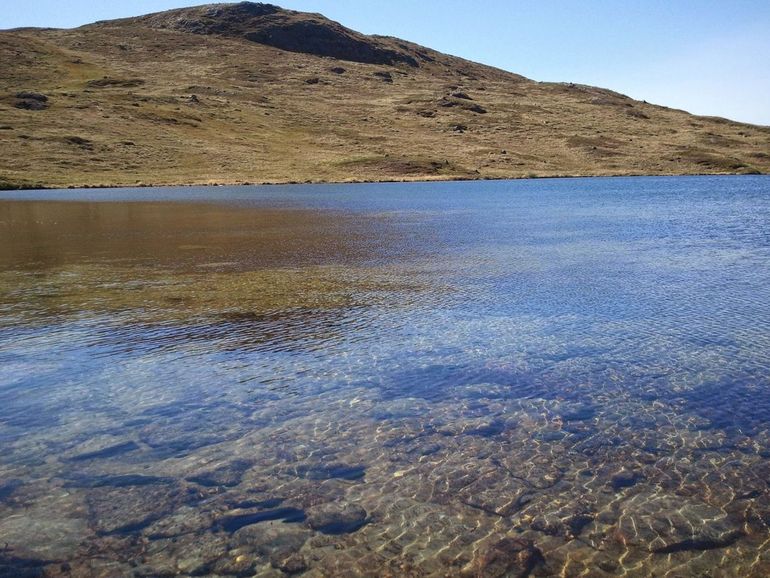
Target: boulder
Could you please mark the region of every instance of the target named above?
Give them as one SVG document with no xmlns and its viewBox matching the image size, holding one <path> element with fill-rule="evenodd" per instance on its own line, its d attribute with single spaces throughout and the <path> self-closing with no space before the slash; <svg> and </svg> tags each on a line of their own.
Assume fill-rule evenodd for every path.
<svg viewBox="0 0 770 578">
<path fill-rule="evenodd" d="M 685 551 L 700 551 L 721 548 L 731 545 L 744 535 L 739 521 L 733 521 L 720 509 L 696 500 L 691 500 L 672 495 L 651 495 L 646 493 L 635 496 L 627 501 L 624 508 L 625 513 L 619 521 L 613 535 L 626 547 L 630 545 L 649 552 L 663 554 Z"/>
<path fill-rule="evenodd" d="M 367 512 L 360 506 L 353 504 L 342 505 L 330 503 L 314 507 L 309 510 L 307 522 L 311 528 L 325 534 L 335 535 L 355 532 L 365 525 L 368 521 Z"/>
<path fill-rule="evenodd" d="M 48 101 L 48 97 L 42 93 L 26 91 L 23 91 L 16 94 L 16 99 L 27 100 L 32 100 L 44 103 Z"/>
<path fill-rule="evenodd" d="M 243 527 L 232 535 L 231 545 L 235 548 L 254 552 L 259 556 L 282 560 L 299 551 L 308 539 L 312 536 L 312 532 L 299 525 L 284 523 L 271 523 L 267 522 Z"/>
<path fill-rule="evenodd" d="M 37 111 L 44 110 L 48 108 L 47 102 L 35 99 L 23 99 L 18 101 L 14 104 L 15 108 L 24 110 Z"/>
<path fill-rule="evenodd" d="M 235 460 L 215 468 L 209 469 L 187 477 L 187 480 L 206 487 L 215 487 L 219 486 L 230 487 L 236 486 L 240 483 L 244 473 L 252 466 L 251 462 L 244 460 Z"/>
<path fill-rule="evenodd" d="M 536 566 L 544 562 L 543 554 L 534 544 L 531 540 L 520 538 L 506 537 L 482 549 L 476 556 L 471 564 L 463 570 L 462 575 L 466 578 L 492 578 L 501 577 L 524 578 L 530 575 Z"/>
</svg>

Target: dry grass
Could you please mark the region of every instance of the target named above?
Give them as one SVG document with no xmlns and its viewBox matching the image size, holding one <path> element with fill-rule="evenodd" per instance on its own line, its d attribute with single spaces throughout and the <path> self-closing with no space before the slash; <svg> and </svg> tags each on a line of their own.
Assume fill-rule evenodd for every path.
<svg viewBox="0 0 770 578">
<path fill-rule="evenodd" d="M 366 64 L 281 50 L 241 39 L 149 28 L 135 20 L 69 30 L 21 30 L 0 32 L 0 187 L 239 183 L 484 178 L 513 178 L 531 176 L 731 173 L 770 172 L 770 130 L 641 103 L 606 90 L 582 86 L 532 82 L 522 77 L 389 39 L 377 39 L 399 50 L 421 55 L 419 66 Z M 49 97 L 45 111 L 15 108 L 17 91 L 38 91 Z"/>
</svg>

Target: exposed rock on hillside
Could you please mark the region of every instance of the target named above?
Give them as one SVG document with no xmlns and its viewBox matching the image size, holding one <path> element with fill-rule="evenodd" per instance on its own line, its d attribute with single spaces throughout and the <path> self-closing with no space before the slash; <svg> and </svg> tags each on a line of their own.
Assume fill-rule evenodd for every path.
<svg viewBox="0 0 770 578">
<path fill-rule="evenodd" d="M 216 4 L 192 8 L 175 10 L 119 21 L 128 24 L 142 24 L 150 27 L 199 34 L 244 38 L 250 41 L 290 51 L 370 64 L 387 64 L 404 63 L 414 67 L 418 65 L 418 59 L 402 50 L 394 50 L 384 40 L 363 35 L 347 28 L 320 15 L 285 10 L 275 5 L 261 3 L 241 2 L 236 4 Z"/>
</svg>

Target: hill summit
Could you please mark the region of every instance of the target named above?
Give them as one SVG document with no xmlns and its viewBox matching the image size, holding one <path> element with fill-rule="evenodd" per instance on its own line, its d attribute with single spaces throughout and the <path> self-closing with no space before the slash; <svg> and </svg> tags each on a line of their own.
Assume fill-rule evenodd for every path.
<svg viewBox="0 0 770 578">
<path fill-rule="evenodd" d="M 244 2 L 233 4 L 213 4 L 91 24 L 75 29 L 21 29 L 0 31 L 0 147 L 0 187 L 73 186 L 494 178 L 579 175 L 770 173 L 770 128 L 705 117 L 634 100 L 610 90 L 570 83 L 542 83 L 394 38 L 360 34 L 322 16 L 287 10 L 271 4 Z"/>
<path fill-rule="evenodd" d="M 358 33 L 320 15 L 286 10 L 271 4 L 247 2 L 241 2 L 236 4 L 215 4 L 163 12 L 136 18 L 107 22 L 108 26 L 122 25 L 142 25 L 152 28 L 176 30 L 181 32 L 239 38 L 289 51 L 370 64 L 392 65 L 398 63 L 405 63 L 411 66 L 417 66 L 417 58 L 406 52 L 407 47 L 395 48 L 386 40 Z"/>
</svg>

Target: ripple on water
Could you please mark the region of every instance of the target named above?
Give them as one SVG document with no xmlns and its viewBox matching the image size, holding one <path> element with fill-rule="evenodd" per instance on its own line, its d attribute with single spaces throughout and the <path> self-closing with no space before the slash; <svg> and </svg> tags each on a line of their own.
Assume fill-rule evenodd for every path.
<svg viewBox="0 0 770 578">
<path fill-rule="evenodd" d="M 383 186 L 305 190 L 236 190 L 212 203 L 0 201 L 0 258 L 0 576 L 70 575 L 365 576 L 631 576 L 664 575 L 763 576 L 770 574 L 770 356 L 770 186 L 766 178 L 613 179 Z"/>
</svg>

